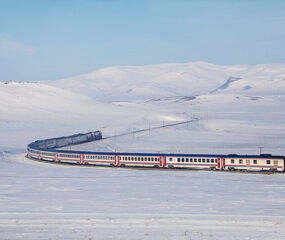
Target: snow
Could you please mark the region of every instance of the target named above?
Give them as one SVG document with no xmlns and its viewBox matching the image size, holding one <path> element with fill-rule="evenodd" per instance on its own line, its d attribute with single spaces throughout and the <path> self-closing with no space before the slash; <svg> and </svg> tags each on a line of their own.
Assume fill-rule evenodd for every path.
<svg viewBox="0 0 285 240">
<path fill-rule="evenodd" d="M 136 170 L 131 169 L 66 166 L 48 164 L 29 160 L 24 157 L 25 149 L 28 143 L 38 139 L 70 135 L 75 133 L 101 130 L 104 137 L 187 120 L 195 120 L 191 123 L 107 139 L 102 141 L 67 148 L 71 149 L 107 151 L 194 153 L 221 153 L 258 154 L 260 146 L 268 153 L 284 155 L 285 113 L 285 64 L 246 66 L 219 66 L 203 62 L 179 63 L 144 66 L 128 66 L 110 67 L 91 73 L 60 80 L 28 83 L 0 83 L 0 239 L 285 239 L 285 180 L 283 174 L 238 174 L 225 172 Z"/>
<path fill-rule="evenodd" d="M 285 184 L 283 175 L 235 174 L 226 172 L 137 170 L 115 168 L 95 168 L 62 166 L 40 163 L 25 159 L 23 155 L 17 156 L 6 155 L 1 162 L 1 211 L 0 230 L 2 239 L 141 239 L 285 239 L 285 207 Z"/>
</svg>

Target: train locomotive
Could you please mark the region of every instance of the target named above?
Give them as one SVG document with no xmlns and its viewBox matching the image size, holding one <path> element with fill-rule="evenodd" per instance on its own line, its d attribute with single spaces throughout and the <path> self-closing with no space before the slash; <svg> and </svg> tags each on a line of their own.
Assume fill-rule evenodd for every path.
<svg viewBox="0 0 285 240">
<path fill-rule="evenodd" d="M 260 171 L 283 172 L 285 171 L 285 156 L 274 156 L 269 154 L 251 155 L 244 155 L 230 154 L 226 155 L 220 154 L 190 154 L 138 153 L 116 152 L 95 152 L 79 151 L 61 150 L 57 148 L 94 141 L 102 139 L 102 133 L 98 131 L 82 134 L 78 134 L 70 136 L 36 141 L 29 144 L 27 150 L 27 157 L 40 160 L 73 164 L 80 164 L 98 166 L 136 167 L 157 168 L 188 169 L 214 170 L 243 171 Z"/>
</svg>

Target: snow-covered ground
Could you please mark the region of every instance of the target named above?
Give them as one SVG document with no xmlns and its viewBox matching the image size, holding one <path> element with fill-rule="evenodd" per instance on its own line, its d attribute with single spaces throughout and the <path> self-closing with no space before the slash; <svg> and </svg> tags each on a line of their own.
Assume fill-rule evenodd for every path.
<svg viewBox="0 0 285 240">
<path fill-rule="evenodd" d="M 1 239 L 228 239 L 285 239 L 285 184 L 284 175 L 235 174 L 226 172 L 135 170 L 115 168 L 98 168 L 63 166 L 40 163 L 25 159 L 23 155 L 16 156 L 4 155 L 1 162 L 0 207 L 1 211 L 0 226 Z"/>
<path fill-rule="evenodd" d="M 74 146 L 70 149 L 143 152 L 228 153 L 259 154 L 259 147 L 264 147 L 263 152 L 284 155 L 285 135 L 285 65 L 219 66 L 203 62 L 178 64 L 167 64 L 133 67 L 110 67 L 92 73 L 56 81 L 43 81 L 35 83 L 0 83 L 0 239 L 285 239 L 285 175 L 236 174 L 217 172 L 137 170 L 114 168 L 91 168 L 71 166 L 61 166 L 31 161 L 24 157 L 26 145 L 35 140 L 101 129 L 104 137 L 145 128 L 192 119 L 200 119 L 191 123 L 122 137 L 115 137 L 100 142 Z"/>
</svg>

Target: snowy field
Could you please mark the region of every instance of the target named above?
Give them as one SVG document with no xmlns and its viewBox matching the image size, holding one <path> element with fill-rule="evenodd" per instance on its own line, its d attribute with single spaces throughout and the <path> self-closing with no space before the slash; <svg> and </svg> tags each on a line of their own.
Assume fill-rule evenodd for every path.
<svg viewBox="0 0 285 240">
<path fill-rule="evenodd" d="M 194 171 L 181 171 L 135 170 L 115 168 L 97 168 L 61 166 L 36 162 L 26 159 L 21 155 L 4 155 L 1 162 L 0 207 L 1 211 L 0 227 L 1 239 L 228 239 L 285 239 L 285 180 L 284 175 L 237 174 L 224 172 Z"/>
<path fill-rule="evenodd" d="M 179 239 L 285 239 L 285 174 L 275 175 L 200 171 L 170 171 L 68 166 L 56 165 L 32 161 L 24 157 L 27 144 L 35 140 L 69 135 L 81 132 L 101 130 L 104 137 L 160 125 L 195 119 L 193 123 L 110 139 L 67 148 L 69 149 L 108 151 L 194 153 L 217 153 L 258 154 L 261 146 L 264 153 L 285 155 L 285 65 L 219 66 L 202 62 L 179 64 L 168 64 L 134 67 L 110 67 L 92 73 L 56 81 L 42 81 L 35 83 L 0 83 L 0 239 Z"/>
</svg>

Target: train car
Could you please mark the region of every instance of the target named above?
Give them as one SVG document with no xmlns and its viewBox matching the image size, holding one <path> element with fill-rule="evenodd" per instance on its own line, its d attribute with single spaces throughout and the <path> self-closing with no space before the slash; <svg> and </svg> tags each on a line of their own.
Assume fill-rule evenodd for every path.
<svg viewBox="0 0 285 240">
<path fill-rule="evenodd" d="M 254 155 L 241 155 L 232 154 L 224 156 L 224 169 L 227 170 L 236 170 L 257 171 L 269 171 L 280 172 L 284 171 L 284 157 L 280 156 L 273 156 L 268 154 Z"/>
<path fill-rule="evenodd" d="M 81 163 L 84 164 L 98 165 L 107 166 L 114 166 L 116 165 L 116 161 L 117 157 L 115 154 L 116 153 L 111 153 L 105 152 L 107 153 L 101 152 L 103 153 L 96 153 L 88 152 L 84 154 L 84 161 Z"/>
<path fill-rule="evenodd" d="M 160 154 L 154 154 L 156 153 L 151 154 L 143 153 L 120 153 L 117 159 L 116 165 L 119 166 L 139 167 L 164 167 L 164 164 L 162 164 L 162 161 L 164 161 L 163 156 Z"/>
<path fill-rule="evenodd" d="M 192 154 L 194 155 L 186 154 L 173 154 L 175 155 L 170 155 L 166 157 L 166 166 L 170 168 L 179 168 L 200 169 L 220 170 L 224 170 L 223 169 L 222 155 L 204 155 Z"/>
<path fill-rule="evenodd" d="M 39 150 L 28 147 L 28 154 L 27 152 L 28 157 L 38 159 L 40 158 L 40 151 Z"/>
<path fill-rule="evenodd" d="M 71 153 L 72 152 L 59 152 L 57 156 L 56 162 L 57 160 L 57 162 L 72 163 L 80 164 L 82 161 L 83 155 L 75 152 Z"/>
<path fill-rule="evenodd" d="M 55 161 L 56 152 L 44 151 L 40 151 L 38 156 L 39 158 L 39 160 L 54 161 Z"/>
</svg>

